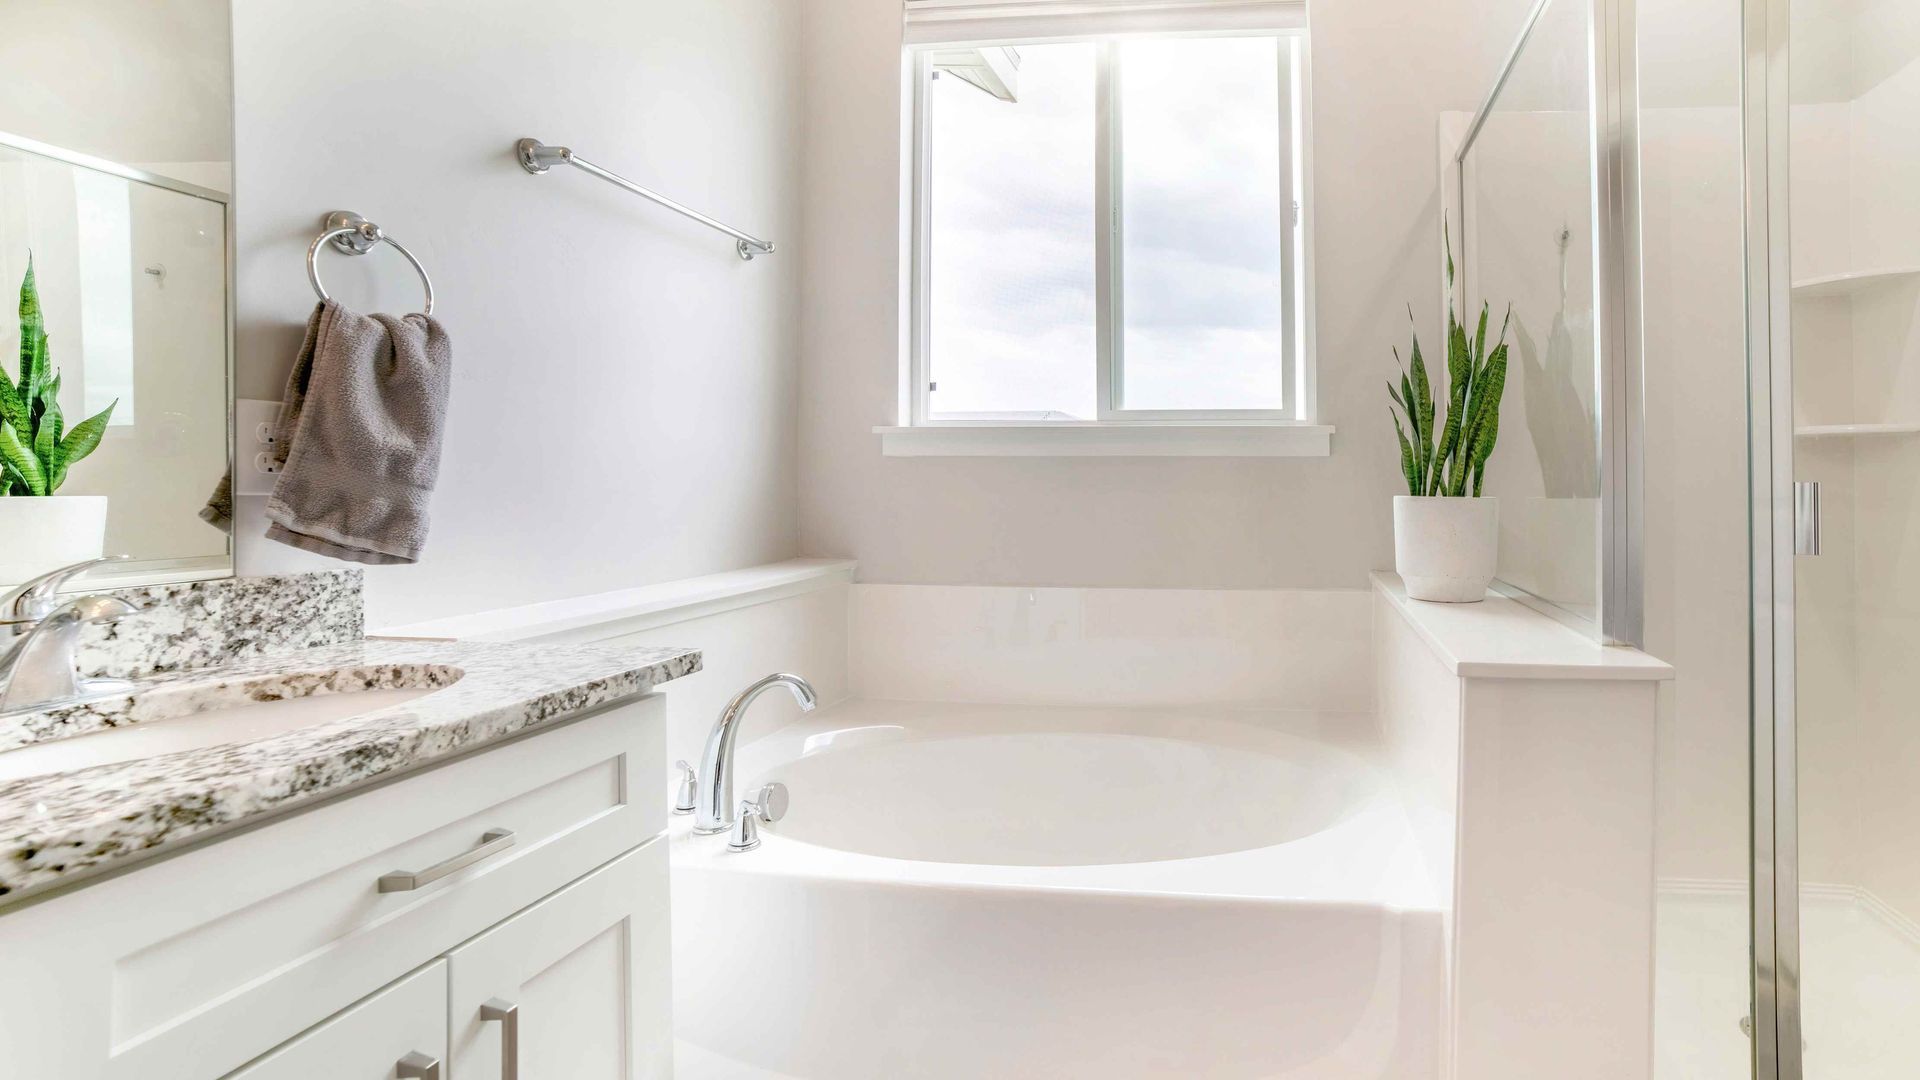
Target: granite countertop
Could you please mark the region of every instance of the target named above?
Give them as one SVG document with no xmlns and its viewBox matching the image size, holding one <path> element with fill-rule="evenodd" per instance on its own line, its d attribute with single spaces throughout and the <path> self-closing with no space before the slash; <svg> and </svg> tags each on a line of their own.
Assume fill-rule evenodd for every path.
<svg viewBox="0 0 1920 1080">
<path fill-rule="evenodd" d="M 456 755 L 580 711 L 632 696 L 701 668 L 701 654 L 689 649 L 601 646 L 550 646 L 375 639 L 239 658 L 217 666 L 164 674 L 140 682 L 136 695 L 0 719 L 0 750 L 182 715 L 194 710 L 362 689 L 432 686 L 437 690 L 404 703 L 269 736 L 0 783 L 0 905 L 111 867 L 144 854 Z"/>
</svg>

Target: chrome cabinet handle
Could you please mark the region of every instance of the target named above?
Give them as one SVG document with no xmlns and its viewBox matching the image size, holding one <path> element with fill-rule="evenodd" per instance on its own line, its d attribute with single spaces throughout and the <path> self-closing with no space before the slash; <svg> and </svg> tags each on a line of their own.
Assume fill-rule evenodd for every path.
<svg viewBox="0 0 1920 1080">
<path fill-rule="evenodd" d="M 397 1077 L 401 1080 L 441 1080 L 441 1061 L 416 1051 L 410 1052 L 396 1063 Z"/>
<path fill-rule="evenodd" d="M 480 1014 L 482 1021 L 497 1021 L 501 1023 L 501 1065 L 500 1080 L 518 1080 L 518 1006 L 499 998 L 492 998 L 481 1005 Z"/>
<path fill-rule="evenodd" d="M 491 829 L 483 834 L 479 845 L 461 854 L 420 871 L 393 871 L 378 878 L 378 891 L 382 893 L 412 891 L 489 857 L 512 846 L 516 837 L 511 830 Z"/>
</svg>

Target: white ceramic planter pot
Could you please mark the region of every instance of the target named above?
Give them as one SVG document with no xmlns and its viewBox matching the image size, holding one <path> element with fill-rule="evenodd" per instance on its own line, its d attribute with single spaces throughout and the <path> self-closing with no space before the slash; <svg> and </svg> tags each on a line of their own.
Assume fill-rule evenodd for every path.
<svg viewBox="0 0 1920 1080">
<path fill-rule="evenodd" d="M 107 496 L 0 496 L 0 584 L 14 585 L 56 568 L 102 556 L 109 501 Z"/>
<path fill-rule="evenodd" d="M 1422 600 L 1460 603 L 1481 601 L 1495 575 L 1498 547 L 1498 501 L 1492 498 L 1395 496 L 1394 509 L 1396 571 L 1404 581 L 1409 597 Z"/>
</svg>

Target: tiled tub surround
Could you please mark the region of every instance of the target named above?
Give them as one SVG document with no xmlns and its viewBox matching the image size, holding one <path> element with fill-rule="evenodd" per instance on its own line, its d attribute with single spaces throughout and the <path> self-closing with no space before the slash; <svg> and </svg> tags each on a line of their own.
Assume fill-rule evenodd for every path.
<svg viewBox="0 0 1920 1080">
<path fill-rule="evenodd" d="M 240 703 L 406 685 L 442 687 L 415 700 L 270 736 L 19 780 L 0 788 L 0 904 L 124 863 L 136 856 L 438 761 L 570 715 L 646 692 L 655 685 L 700 670 L 699 651 L 665 647 L 580 646 L 548 647 L 472 643 L 362 640 L 269 652 L 271 645 L 298 641 L 295 613 L 303 613 L 314 633 L 359 635 L 359 572 L 170 587 L 160 605 L 120 623 L 126 634 L 101 646 L 108 654 L 92 666 L 121 673 L 142 666 L 133 644 L 143 641 L 163 654 L 159 666 L 207 656 L 229 657 L 214 666 L 161 674 L 143 682 L 134 697 L 0 719 L 0 750 Z M 291 596 L 275 600 L 274 580 L 289 584 Z M 167 605 L 182 598 L 189 614 L 176 616 Z"/>
</svg>

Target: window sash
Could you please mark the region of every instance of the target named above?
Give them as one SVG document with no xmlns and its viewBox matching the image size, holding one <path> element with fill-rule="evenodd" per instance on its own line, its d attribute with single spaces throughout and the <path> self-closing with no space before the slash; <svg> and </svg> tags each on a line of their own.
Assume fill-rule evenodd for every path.
<svg viewBox="0 0 1920 1080">
<path fill-rule="evenodd" d="M 1306 35 L 1262 31 L 1258 36 L 1274 36 L 1280 59 L 1282 207 L 1293 206 L 1293 213 L 1283 215 L 1281 234 L 1284 345 L 1282 350 L 1283 396 L 1278 409 L 1124 409 L 1124 278 L 1121 203 L 1121 124 L 1115 42 L 1101 42 L 1096 64 L 1095 216 L 1106 225 L 1095 229 L 1096 421 L 1143 422 L 1243 421 L 1312 422 L 1311 308 L 1310 241 L 1307 189 L 1310 140 Z M 933 413 L 930 390 L 937 377 L 931 354 L 931 263 L 933 243 L 929 192 L 932 136 L 929 125 L 930 48 L 911 49 L 909 71 L 914 83 L 912 125 L 909 358 L 901 410 L 910 425 L 1022 422 L 1055 423 L 1043 413 Z M 943 0 L 912 0 L 914 6 Z M 956 0 L 955 6 L 970 6 L 970 0 Z M 1024 0 L 1039 6 L 1050 0 Z"/>
<path fill-rule="evenodd" d="M 904 7 L 904 40 L 907 45 L 1032 41 L 1049 38 L 1080 38 L 1120 33 L 1305 31 L 1307 20 L 1305 0 L 906 0 Z"/>
</svg>

